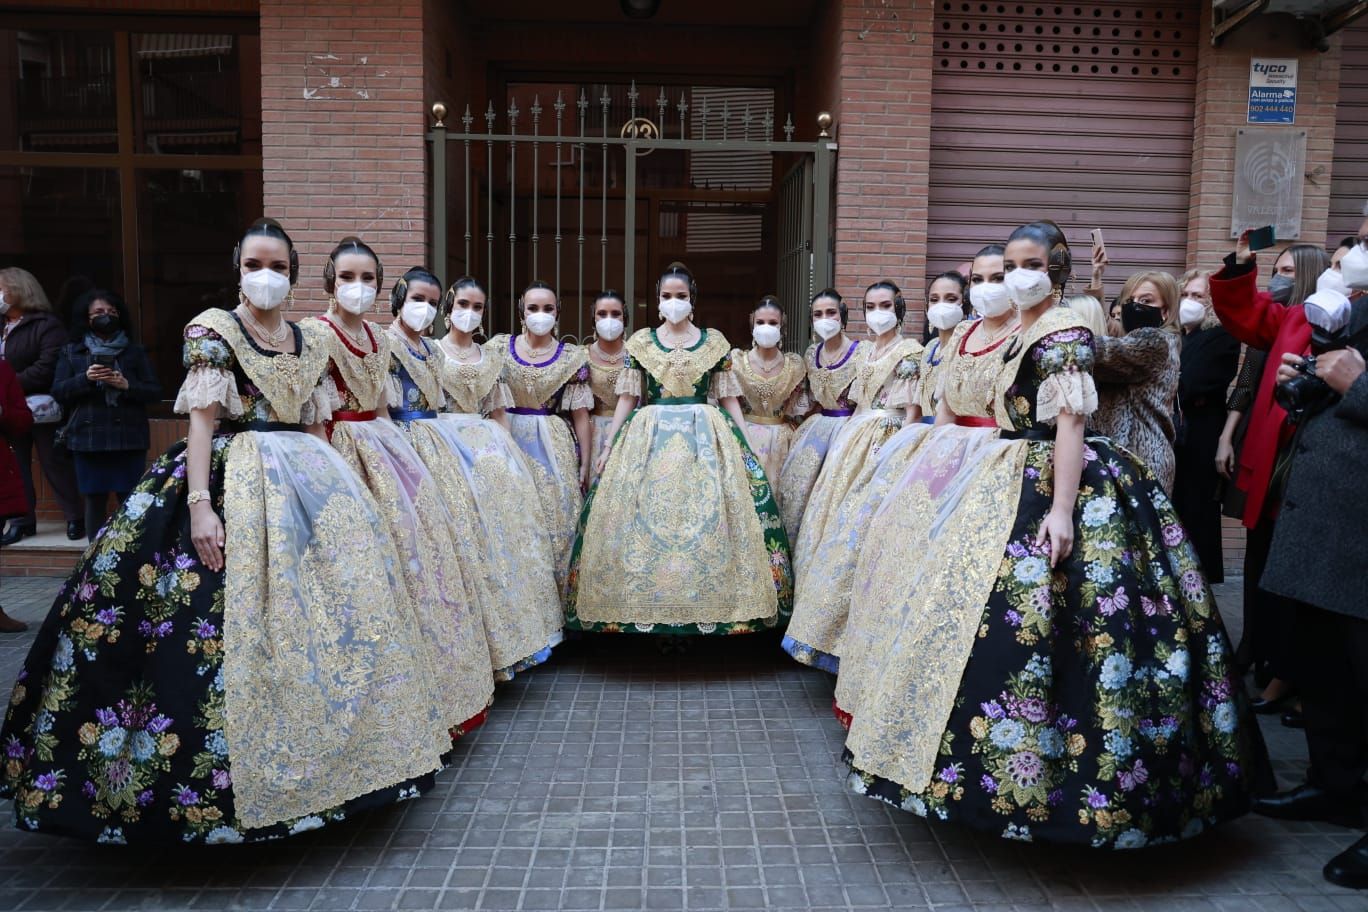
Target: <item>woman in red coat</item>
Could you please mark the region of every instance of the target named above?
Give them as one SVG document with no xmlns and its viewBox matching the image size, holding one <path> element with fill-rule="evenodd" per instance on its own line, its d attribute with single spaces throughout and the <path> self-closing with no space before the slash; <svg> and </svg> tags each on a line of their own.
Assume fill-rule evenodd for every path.
<svg viewBox="0 0 1368 912">
<path fill-rule="evenodd" d="M 27 433 L 32 425 L 32 415 L 28 407 L 16 373 L 6 360 L 0 358 L 0 434 L 6 437 L 14 437 Z M 0 523 L 9 518 L 26 516 L 30 509 L 16 456 L 8 445 L 0 446 Z M 9 617 L 0 606 L 0 632 L 19 632 L 28 628 L 25 623 Z"/>
<path fill-rule="evenodd" d="M 1210 279 L 1212 306 L 1226 331 L 1250 348 L 1267 352 L 1270 368 L 1262 373 L 1235 470 L 1234 486 L 1245 498 L 1243 522 L 1248 531 L 1245 561 L 1245 635 L 1252 648 L 1252 658 L 1272 679 L 1253 705 L 1255 712 L 1272 713 L 1285 709 L 1293 694 L 1291 655 L 1293 611 L 1286 601 L 1259 588 L 1283 491 L 1292 435 L 1285 412 L 1273 398 L 1276 370 L 1284 353 L 1303 355 L 1309 351 L 1311 332 L 1301 303 L 1316 289 L 1317 278 L 1329 265 L 1329 258 L 1318 245 L 1294 244 L 1276 258 L 1268 292 L 1257 291 L 1255 258 L 1243 236 L 1235 252 L 1227 257 L 1223 268 Z"/>
</svg>

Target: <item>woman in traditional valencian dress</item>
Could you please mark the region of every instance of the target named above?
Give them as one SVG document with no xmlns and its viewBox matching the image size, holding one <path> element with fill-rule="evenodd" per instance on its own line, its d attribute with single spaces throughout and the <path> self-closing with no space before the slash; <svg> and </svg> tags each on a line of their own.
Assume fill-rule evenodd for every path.
<svg viewBox="0 0 1368 912">
<path fill-rule="evenodd" d="M 971 323 L 958 326 L 945 364 L 938 424 L 869 530 L 869 559 L 860 562 L 836 699 L 853 717 L 847 742 L 852 788 L 918 814 L 957 821 L 1009 838 L 1123 849 L 1189 837 L 1247 810 L 1253 782 L 1267 764 L 1262 742 L 1231 665 L 1230 644 L 1190 543 L 1156 478 L 1102 438 L 1084 439 L 1084 421 L 1096 405 L 1091 334 L 1072 310 L 1053 306 L 1071 267 L 1067 243 L 1053 222 L 1036 222 L 1014 231 L 1006 250 L 1007 288 L 1021 315 L 1021 330 L 993 351 L 969 349 Z"/>
<path fill-rule="evenodd" d="M 780 301 L 776 297 L 766 295 L 751 312 L 753 346 L 750 350 L 734 349 L 731 355 L 734 374 L 741 387 L 740 401 L 745 420 L 746 435 L 762 464 L 777 500 L 780 472 L 795 435 L 793 422 L 807 413 L 810 403 L 806 396 L 805 369 L 802 357 L 794 353 L 784 353 L 780 348 L 784 315 Z"/>
<path fill-rule="evenodd" d="M 485 343 L 485 350 L 501 360 L 501 377 L 513 397 L 514 405 L 508 409 L 511 433 L 531 465 L 551 538 L 556 578 L 562 589 L 591 467 L 589 463 L 590 435 L 589 411 L 594 404 L 590 383 L 590 370 L 584 348 L 558 339 L 555 333 L 561 306 L 556 292 L 543 282 L 532 282 L 520 297 L 518 305 L 524 331 L 516 335 L 498 334 Z"/>
<path fill-rule="evenodd" d="M 798 661 L 834 673 L 839 663 L 840 641 L 848 615 L 850 592 L 865 525 L 852 526 L 846 522 L 853 507 L 861 502 L 875 472 L 882 445 L 908 422 L 916 423 L 920 416 L 919 370 L 923 347 L 914 339 L 901 337 L 900 331 L 907 308 L 899 288 L 888 280 L 869 285 L 864 296 L 865 321 L 875 336 L 845 396 L 858 407 L 832 441 L 807 505 L 793 549 L 795 577 L 795 610 L 782 646 Z M 928 429 L 920 424 L 908 434 L 918 440 Z"/>
<path fill-rule="evenodd" d="M 190 414 L 189 438 L 160 457 L 87 551 L 55 602 L 16 685 L 3 733 L 3 783 L 21 828 L 80 836 L 107 842 L 241 842 L 313 829 L 370 807 L 414 796 L 428 783 L 450 741 L 437 713 L 439 699 L 418 625 L 406 597 L 399 560 L 370 495 L 339 454 L 322 439 L 328 345 L 319 327 L 290 324 L 278 312 L 297 276 L 297 259 L 285 231 L 266 219 L 249 228 L 232 258 L 240 273 L 240 307 L 202 313 L 185 328 L 186 379 L 176 409 Z"/>
<path fill-rule="evenodd" d="M 695 326 L 691 319 L 697 289 L 687 269 L 675 263 L 657 284 L 663 325 L 636 332 L 628 342 L 628 362 L 619 381 L 614 433 L 599 480 L 587 499 L 572 559 L 566 610 L 569 629 L 687 634 L 743 633 L 771 628 L 790 612 L 791 576 L 787 544 L 768 480 L 745 435 L 729 344 L 719 332 Z"/>
<path fill-rule="evenodd" d="M 969 283 L 958 271 L 948 271 L 934 278 L 927 290 L 926 318 L 928 330 L 936 333 L 925 346 L 922 358 L 919 381 L 921 421 L 928 424 L 934 423 L 938 405 L 936 388 L 940 366 L 944 359 L 954 329 L 964 319 Z"/>
<path fill-rule="evenodd" d="M 447 559 L 462 529 L 444 507 L 436 481 L 401 430 L 379 416 L 386 405 L 390 336 L 379 326 L 363 319 L 372 310 L 384 271 L 372 248 L 351 236 L 334 247 L 324 268 L 324 285 L 330 297 L 328 312 L 317 320 L 330 353 L 324 384 L 332 409 L 328 439 L 374 495 L 389 534 L 399 550 L 404 582 L 422 628 L 423 641 L 431 650 L 445 722 L 456 736 L 482 723 L 493 692 L 493 679 L 476 587 L 466 580 L 480 568 Z"/>
<path fill-rule="evenodd" d="M 820 340 L 809 347 L 804 358 L 807 377 L 807 395 L 819 409 L 802 422 L 781 468 L 778 488 L 785 531 L 790 542 L 796 542 L 804 511 L 833 439 L 854 412 L 854 404 L 845 396 L 867 351 L 867 344 L 850 338 L 844 330 L 848 320 L 848 309 L 835 289 L 826 289 L 815 296 L 811 303 L 812 327 Z"/>
<path fill-rule="evenodd" d="M 562 638 L 563 612 L 553 569 L 551 541 L 537 495 L 536 481 L 529 464 L 508 431 L 506 410 L 513 400 L 501 378 L 501 361 L 474 340 L 474 333 L 481 326 L 488 301 L 484 286 L 474 278 L 462 277 L 448 289 L 440 308 L 451 329 L 435 348 L 441 356 L 439 380 L 447 405 L 435 424 L 449 448 L 443 471 L 460 476 L 472 492 L 478 535 L 454 542 L 457 562 L 486 578 L 483 618 L 496 680 L 510 680 L 516 673 L 545 661 Z"/>
<path fill-rule="evenodd" d="M 599 459 L 611 440 L 609 436 L 618 399 L 616 384 L 623 368 L 626 355 L 624 335 L 625 327 L 625 301 L 621 294 L 613 290 L 606 290 L 599 295 L 594 304 L 595 337 L 586 348 L 594 406 L 590 417 L 592 442 L 589 450 L 590 484 L 598 479 L 597 467 Z"/>
</svg>

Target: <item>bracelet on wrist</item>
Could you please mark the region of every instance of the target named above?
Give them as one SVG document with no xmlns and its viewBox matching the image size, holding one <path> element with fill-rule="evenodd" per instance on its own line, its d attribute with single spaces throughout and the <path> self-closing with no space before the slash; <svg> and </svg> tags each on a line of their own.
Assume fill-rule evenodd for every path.
<svg viewBox="0 0 1368 912">
<path fill-rule="evenodd" d="M 186 501 L 188 506 L 193 506 L 201 502 L 207 502 L 211 501 L 212 496 L 210 491 L 206 490 L 192 490 L 187 495 Z"/>
</svg>

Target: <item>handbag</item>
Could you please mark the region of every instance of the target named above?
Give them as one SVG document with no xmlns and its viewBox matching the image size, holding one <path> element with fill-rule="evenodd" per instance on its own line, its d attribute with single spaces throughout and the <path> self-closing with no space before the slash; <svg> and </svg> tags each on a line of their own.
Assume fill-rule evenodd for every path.
<svg viewBox="0 0 1368 912">
<path fill-rule="evenodd" d="M 25 397 L 27 404 L 33 416 L 33 423 L 38 424 L 54 424 L 60 422 L 62 418 L 62 408 L 50 394 L 38 394 Z"/>
</svg>

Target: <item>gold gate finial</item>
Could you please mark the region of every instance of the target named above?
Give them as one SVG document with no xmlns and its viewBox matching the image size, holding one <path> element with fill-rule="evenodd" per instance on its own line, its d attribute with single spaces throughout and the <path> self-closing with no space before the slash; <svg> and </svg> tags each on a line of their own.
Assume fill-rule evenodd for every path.
<svg viewBox="0 0 1368 912">
<path fill-rule="evenodd" d="M 827 139 L 831 138 L 829 130 L 834 121 L 832 115 L 826 111 L 821 111 L 817 116 L 816 121 L 819 128 L 818 138 L 823 139 Z"/>
<path fill-rule="evenodd" d="M 447 108 L 445 104 L 441 102 L 437 102 L 432 105 L 431 110 L 432 115 L 435 121 L 434 127 L 443 128 L 445 127 L 444 119 L 447 112 Z"/>
</svg>

